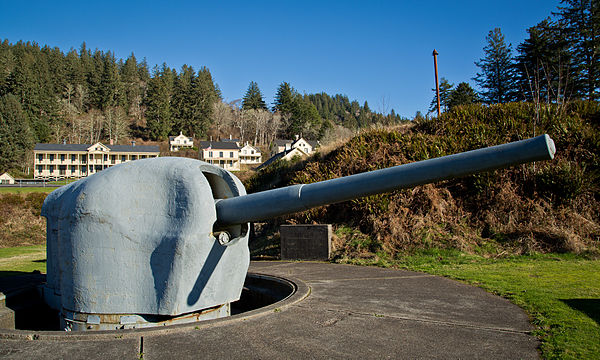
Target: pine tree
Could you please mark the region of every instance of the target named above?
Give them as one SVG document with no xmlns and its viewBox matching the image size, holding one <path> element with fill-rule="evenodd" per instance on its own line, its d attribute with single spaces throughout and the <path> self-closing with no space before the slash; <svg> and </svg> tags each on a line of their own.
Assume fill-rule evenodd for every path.
<svg viewBox="0 0 600 360">
<path fill-rule="evenodd" d="M 450 110 L 457 106 L 470 104 L 478 102 L 478 96 L 474 90 L 467 82 L 462 82 L 457 85 L 457 87 L 451 91 L 449 95 L 447 104 L 448 106 L 448 110 Z"/>
<path fill-rule="evenodd" d="M 454 85 L 449 82 L 446 78 L 442 77 L 440 80 L 439 88 L 440 94 L 440 102 L 441 112 L 448 110 L 448 104 L 451 92 L 452 92 Z M 432 89 L 434 96 L 430 104 L 429 112 L 434 112 L 437 108 L 437 93 L 436 89 Z"/>
<path fill-rule="evenodd" d="M 246 110 L 251 109 L 262 109 L 266 110 L 267 108 L 260 90 L 256 82 L 251 81 L 249 85 L 248 89 L 243 99 L 242 105 L 242 109 Z"/>
<path fill-rule="evenodd" d="M 481 93 L 482 100 L 487 103 L 504 103 L 516 100 L 517 92 L 515 84 L 515 69 L 511 44 L 506 45 L 503 34 L 501 32 L 500 28 L 495 28 L 489 32 L 486 38 L 487 45 L 484 48 L 485 57 L 474 63 L 481 69 L 481 73 L 477 73 L 476 77 L 473 78 L 482 90 Z"/>
<path fill-rule="evenodd" d="M 148 136 L 153 140 L 161 140 L 166 138 L 170 133 L 172 126 L 172 115 L 171 102 L 173 93 L 174 75 L 170 67 L 169 69 L 164 63 L 161 69 L 155 68 L 153 78 L 149 81 L 148 92 L 146 100 L 147 108 L 146 114 L 147 120 Z"/>
<path fill-rule="evenodd" d="M 278 88 L 275 97 L 275 101 L 273 111 L 277 112 L 281 112 L 283 114 L 291 114 L 293 111 L 295 98 L 297 94 L 290 84 L 286 82 L 282 82 Z"/>
<path fill-rule="evenodd" d="M 33 137 L 29 128 L 26 114 L 22 109 L 16 95 L 8 94 L 0 97 L 0 173 L 16 167 L 24 162 L 25 158 L 26 152 L 30 151 L 33 145 Z"/>
<path fill-rule="evenodd" d="M 573 53 L 573 64 L 576 70 L 575 89 L 580 96 L 586 97 L 591 101 L 598 99 L 600 94 L 600 1 L 596 0 L 561 0 L 561 4 L 566 5 L 559 8 L 559 15 L 564 25 L 571 52 Z"/>
</svg>

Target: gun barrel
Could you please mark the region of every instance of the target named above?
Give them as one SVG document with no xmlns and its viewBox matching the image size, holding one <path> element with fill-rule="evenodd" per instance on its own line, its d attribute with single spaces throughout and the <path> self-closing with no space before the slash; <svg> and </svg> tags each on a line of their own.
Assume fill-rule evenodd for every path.
<svg viewBox="0 0 600 360">
<path fill-rule="evenodd" d="M 218 226 L 223 226 L 263 220 L 305 210 L 324 205 L 415 186 L 530 162 L 553 159 L 555 152 L 555 144 L 548 135 L 542 135 L 534 138 L 426 160 L 314 183 L 295 185 L 217 201 L 216 206 Z"/>
</svg>

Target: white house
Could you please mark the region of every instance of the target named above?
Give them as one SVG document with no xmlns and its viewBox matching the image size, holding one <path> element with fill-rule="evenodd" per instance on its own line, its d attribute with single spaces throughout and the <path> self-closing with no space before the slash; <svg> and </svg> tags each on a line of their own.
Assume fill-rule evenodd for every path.
<svg viewBox="0 0 600 360">
<path fill-rule="evenodd" d="M 208 163 L 213 164 L 230 171 L 240 171 L 240 149 L 237 143 L 233 141 L 200 141 L 200 159 Z"/>
<path fill-rule="evenodd" d="M 193 138 L 185 136 L 180 132 L 181 133 L 177 136 L 169 136 L 170 151 L 175 152 L 173 151 L 178 151 L 183 148 L 192 148 L 193 146 Z"/>
<path fill-rule="evenodd" d="M 296 148 L 301 149 L 304 153 L 309 155 L 313 153 L 319 145 L 320 145 L 318 141 L 313 141 L 307 140 L 297 135 L 296 135 L 294 140 L 275 139 L 272 149 L 272 155 Z"/>
<path fill-rule="evenodd" d="M 240 149 L 240 153 L 239 156 L 241 164 L 249 164 L 251 165 L 256 164 L 260 164 L 262 161 L 262 156 L 260 150 L 250 145 L 246 141 L 246 145 Z"/>
<path fill-rule="evenodd" d="M 0 184 L 4 185 L 8 184 L 10 185 L 15 184 L 15 180 L 11 175 L 6 172 L 0 175 Z"/>
<path fill-rule="evenodd" d="M 274 162 L 281 159 L 282 160 L 289 161 L 296 157 L 302 158 L 308 156 L 308 154 L 304 152 L 301 148 L 293 148 L 291 149 L 285 150 L 274 155 L 257 168 L 259 170 L 264 168 L 268 166 Z"/>
</svg>

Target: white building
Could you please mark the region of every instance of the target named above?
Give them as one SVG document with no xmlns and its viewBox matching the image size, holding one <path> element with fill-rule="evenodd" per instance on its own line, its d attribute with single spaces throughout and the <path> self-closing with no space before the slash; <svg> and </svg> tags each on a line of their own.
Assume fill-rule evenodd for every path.
<svg viewBox="0 0 600 360">
<path fill-rule="evenodd" d="M 200 159 L 206 162 L 231 171 L 240 171 L 240 149 L 237 143 L 233 141 L 200 141 Z"/>
<path fill-rule="evenodd" d="M 6 172 L 0 175 L 0 184 L 5 185 L 11 185 L 15 184 L 15 180 L 11 175 Z"/>
<path fill-rule="evenodd" d="M 242 164 L 259 165 L 262 161 L 262 156 L 260 150 L 250 145 L 246 141 L 246 145 L 240 149 L 240 155 L 239 153 L 240 163 Z"/>
<path fill-rule="evenodd" d="M 79 178 L 88 176 L 114 165 L 139 159 L 150 158 L 159 156 L 159 146 L 145 146 L 125 145 L 105 145 L 99 142 L 95 144 L 49 144 L 37 143 L 34 149 L 34 179 L 52 179 Z"/>
<path fill-rule="evenodd" d="M 183 148 L 192 148 L 193 146 L 193 138 L 185 136 L 180 132 L 181 133 L 177 136 L 169 136 L 170 151 L 174 152 L 179 150 Z"/>
<path fill-rule="evenodd" d="M 297 135 L 296 135 L 294 140 L 276 139 L 272 148 L 272 155 L 274 155 L 291 149 L 298 148 L 308 155 L 312 154 L 320 144 L 318 141 L 307 140 Z"/>
</svg>

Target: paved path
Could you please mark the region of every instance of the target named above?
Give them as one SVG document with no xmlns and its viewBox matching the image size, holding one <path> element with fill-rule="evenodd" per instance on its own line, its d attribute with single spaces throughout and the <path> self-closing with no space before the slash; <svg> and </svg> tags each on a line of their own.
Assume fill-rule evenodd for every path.
<svg viewBox="0 0 600 360">
<path fill-rule="evenodd" d="M 525 314 L 517 307 L 505 300 L 476 288 L 443 278 L 418 273 L 380 268 L 303 262 L 252 262 L 250 272 L 285 277 L 298 283 L 298 292 L 289 299 L 261 310 L 245 313 L 226 319 L 191 325 L 164 328 L 151 331 L 141 330 L 65 336 L 59 333 L 27 333 L 32 340 L 23 340 L 23 332 L 5 332 L 0 335 L 15 338 L 0 340 L 0 359 L 38 358 L 139 359 L 141 350 L 144 359 L 175 359 L 198 358 L 223 359 L 239 358 L 248 359 L 368 359 L 403 358 L 522 359 L 537 358 L 537 340 L 529 334 L 532 329 Z"/>
</svg>

